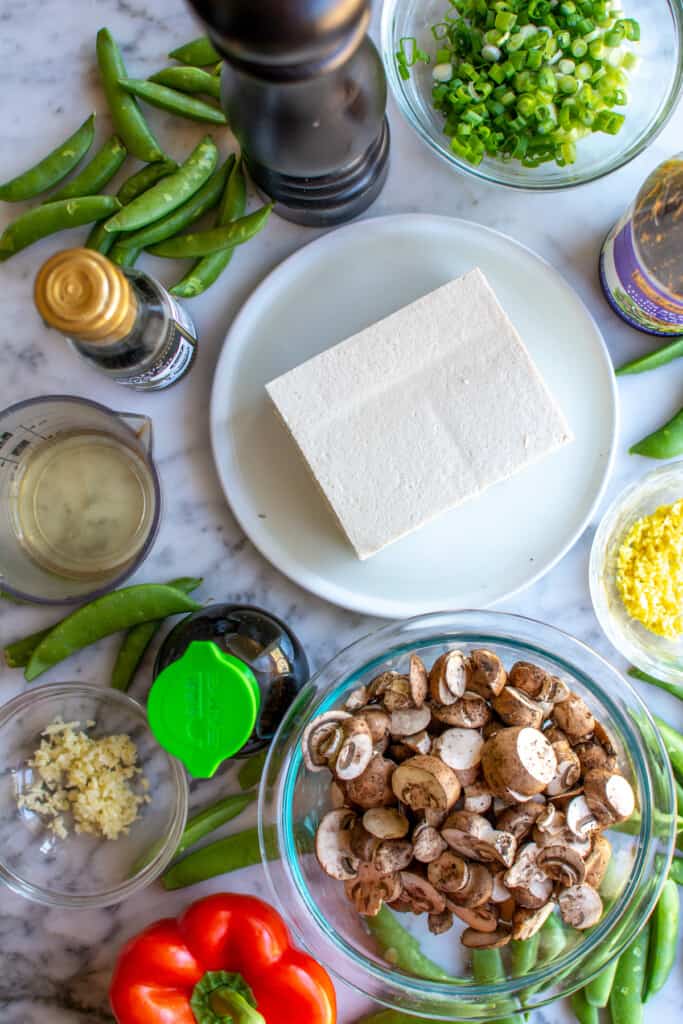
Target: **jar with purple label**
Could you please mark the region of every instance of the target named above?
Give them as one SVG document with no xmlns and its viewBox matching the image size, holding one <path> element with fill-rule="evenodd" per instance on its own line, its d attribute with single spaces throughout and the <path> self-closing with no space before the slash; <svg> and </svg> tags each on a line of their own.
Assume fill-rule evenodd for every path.
<svg viewBox="0 0 683 1024">
<path fill-rule="evenodd" d="M 614 310 L 633 327 L 651 334 L 664 336 L 683 335 L 683 152 L 661 163 L 646 180 L 632 205 L 608 235 L 601 252 L 600 265 L 601 282 L 607 298 Z"/>
</svg>

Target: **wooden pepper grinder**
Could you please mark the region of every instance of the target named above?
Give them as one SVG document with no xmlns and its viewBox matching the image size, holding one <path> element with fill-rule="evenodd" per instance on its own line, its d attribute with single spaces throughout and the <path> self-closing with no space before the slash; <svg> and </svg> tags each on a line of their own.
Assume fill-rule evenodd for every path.
<svg viewBox="0 0 683 1024">
<path fill-rule="evenodd" d="M 277 213 L 290 220 L 310 226 L 327 226 L 350 219 L 365 210 L 379 194 L 386 178 L 389 150 L 389 127 L 385 116 L 386 81 L 380 58 L 366 31 L 371 13 L 368 0 L 188 0 L 205 23 L 214 45 L 226 58 L 221 80 L 222 102 L 228 121 L 242 148 L 247 167 L 257 187 L 275 202 Z"/>
</svg>

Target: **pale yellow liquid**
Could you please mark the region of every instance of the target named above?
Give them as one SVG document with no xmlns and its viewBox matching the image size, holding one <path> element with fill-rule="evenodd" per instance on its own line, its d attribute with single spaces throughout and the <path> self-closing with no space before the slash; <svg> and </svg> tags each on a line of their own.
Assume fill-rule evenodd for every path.
<svg viewBox="0 0 683 1024">
<path fill-rule="evenodd" d="M 132 560 L 146 542 L 154 512 L 154 488 L 149 469 L 139 455 L 114 437 L 96 432 L 59 434 L 38 447 L 29 455 L 15 484 L 12 503 L 14 526 L 18 540 L 28 555 L 43 568 L 65 578 L 78 579 L 110 576 Z"/>
</svg>

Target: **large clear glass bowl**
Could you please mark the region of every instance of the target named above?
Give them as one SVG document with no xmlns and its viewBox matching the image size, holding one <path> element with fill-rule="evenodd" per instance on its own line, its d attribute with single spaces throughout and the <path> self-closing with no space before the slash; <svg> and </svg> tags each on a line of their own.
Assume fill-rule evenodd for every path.
<svg viewBox="0 0 683 1024">
<path fill-rule="evenodd" d="M 112 905 L 130 896 L 156 879 L 172 859 L 185 826 L 188 806 L 188 784 L 182 765 L 161 748 L 149 728 L 145 709 L 129 696 L 116 690 L 85 683 L 53 683 L 29 689 L 0 708 L 0 879 L 18 894 L 45 905 L 85 909 Z M 150 802 L 141 806 L 139 818 L 115 841 L 70 831 L 66 838 L 59 838 L 46 828 L 39 814 L 17 806 L 17 797 L 33 785 L 33 772 L 28 764 L 40 743 L 42 731 L 59 716 L 65 722 L 95 722 L 88 734 L 94 738 L 115 734 L 127 734 L 134 742 L 142 775 L 134 789 L 150 795 Z M 148 781 L 149 789 L 140 788 L 142 776 Z"/>
<path fill-rule="evenodd" d="M 430 30 L 452 9 L 448 0 L 385 0 L 382 13 L 381 48 L 388 80 L 399 107 L 411 126 L 428 146 L 454 168 L 502 185 L 531 190 L 550 190 L 574 186 L 595 180 L 623 166 L 645 149 L 663 128 L 676 106 L 683 78 L 683 0 L 626 0 L 623 6 L 626 16 L 634 16 L 641 25 L 641 41 L 635 48 L 640 59 L 638 69 L 630 74 L 629 97 L 625 122 L 617 136 L 596 133 L 577 141 L 577 162 L 564 168 L 550 162 L 537 168 L 527 168 L 517 161 L 505 161 L 488 157 L 475 167 L 452 152 L 449 139 L 443 132 L 443 116 L 432 107 L 432 66 L 419 63 L 412 68 L 409 79 L 403 80 L 398 73 L 395 57 L 402 38 L 415 38 L 420 47 L 433 56 L 437 45 Z"/>
<path fill-rule="evenodd" d="M 367 996 L 390 1007 L 437 1020 L 484 1020 L 511 1014 L 523 998 L 528 1009 L 546 1004 L 584 985 L 631 940 L 650 915 L 665 879 L 674 844 L 674 788 L 669 763 L 656 727 L 642 701 L 616 670 L 582 643 L 556 629 L 530 619 L 494 612 L 467 611 L 432 614 L 385 626 L 346 648 L 315 676 L 290 709 L 270 749 L 259 800 L 259 823 L 263 855 L 271 893 L 298 939 L 332 974 Z M 564 678 L 609 728 L 619 752 L 620 765 L 636 792 L 641 817 L 632 834 L 609 832 L 613 853 L 604 918 L 591 933 L 569 930 L 565 950 L 521 978 L 511 977 L 508 948 L 502 950 L 508 980 L 494 985 L 474 984 L 469 951 L 459 943 L 459 925 L 443 936 L 429 936 L 424 916 L 397 915 L 401 924 L 417 937 L 424 951 L 456 980 L 452 982 L 433 982 L 400 970 L 382 955 L 365 924 L 345 897 L 343 884 L 328 877 L 320 869 L 311 846 L 321 816 L 329 809 L 329 774 L 306 770 L 299 746 L 305 725 L 318 714 L 342 705 L 346 693 L 385 669 L 406 670 L 410 653 L 418 652 L 429 665 L 443 650 L 453 646 L 466 650 L 484 647 L 497 653 L 508 667 L 517 660 L 529 660 Z"/>
</svg>

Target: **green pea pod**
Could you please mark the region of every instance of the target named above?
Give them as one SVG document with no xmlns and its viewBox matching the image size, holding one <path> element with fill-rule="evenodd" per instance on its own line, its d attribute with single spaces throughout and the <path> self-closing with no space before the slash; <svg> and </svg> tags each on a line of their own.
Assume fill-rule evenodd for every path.
<svg viewBox="0 0 683 1024">
<path fill-rule="evenodd" d="M 649 932 L 649 927 L 647 924 L 619 958 L 614 980 L 609 999 L 609 1008 L 612 1021 L 621 1024 L 643 1024 L 643 1008 L 642 997 L 647 959 Z"/>
<path fill-rule="evenodd" d="M 51 202 L 64 199 L 97 194 L 103 189 L 119 170 L 127 157 L 127 151 L 120 139 L 115 135 L 108 139 L 83 170 L 74 178 L 49 198 L 46 202 Z"/>
<path fill-rule="evenodd" d="M 11 202 L 30 199 L 50 189 L 73 170 L 90 148 L 94 139 L 95 114 L 91 114 L 72 135 L 35 165 L 10 181 L 0 185 L 0 199 Z"/>
<path fill-rule="evenodd" d="M 163 151 L 148 125 L 134 97 L 119 86 L 119 79 L 126 77 L 126 68 L 119 48 L 108 29 L 103 27 L 97 34 L 96 50 L 102 83 L 116 133 L 122 139 L 130 154 L 147 163 L 163 160 L 164 156 Z"/>
<path fill-rule="evenodd" d="M 105 230 L 103 221 L 94 225 L 89 233 L 85 243 L 85 247 L 99 252 L 103 255 L 107 255 L 116 241 L 116 234 L 110 233 Z"/>
<path fill-rule="evenodd" d="M 114 591 L 95 600 L 77 610 L 56 625 L 35 649 L 25 671 L 26 681 L 32 681 L 50 668 L 78 651 L 107 636 L 148 621 L 162 619 L 174 614 L 199 610 L 202 606 L 179 590 L 160 584 L 140 584 Z"/>
<path fill-rule="evenodd" d="M 656 678 L 641 670 L 634 667 L 630 667 L 627 672 L 631 677 L 635 678 L 657 687 L 675 696 L 679 699 L 683 700 L 683 684 L 671 683 Z"/>
<path fill-rule="evenodd" d="M 218 252 L 226 248 L 245 243 L 263 229 L 273 208 L 271 203 L 256 211 L 225 226 L 204 231 L 177 236 L 149 248 L 149 253 L 168 258 L 178 258 L 199 257 Z"/>
<path fill-rule="evenodd" d="M 161 70 L 149 77 L 148 81 L 191 94 L 198 93 L 208 95 L 215 99 L 220 99 L 220 81 L 217 76 L 199 68 L 190 66 L 185 67 L 173 66 Z"/>
<path fill-rule="evenodd" d="M 675 773 L 683 782 L 683 737 L 666 722 L 658 716 L 654 715 L 654 719 L 658 727 Z"/>
<path fill-rule="evenodd" d="M 147 165 L 136 172 L 124 181 L 117 193 L 117 197 L 122 205 L 126 205 L 146 191 L 163 178 L 178 170 L 178 163 L 171 159 L 163 159 Z"/>
<path fill-rule="evenodd" d="M 652 433 L 648 435 L 629 449 L 630 453 L 658 459 L 668 459 L 683 453 L 683 408 L 672 419 Z"/>
<path fill-rule="evenodd" d="M 592 1006 L 598 1008 L 605 1008 L 608 1004 L 611 991 L 618 964 L 618 957 L 615 957 L 586 987 L 583 991 L 587 1002 Z"/>
<path fill-rule="evenodd" d="M 683 356 L 683 337 L 677 339 L 644 356 L 638 358 L 625 364 L 616 370 L 617 376 L 646 372 L 667 364 Z"/>
<path fill-rule="evenodd" d="M 669 872 L 669 877 L 679 886 L 683 885 L 683 857 L 674 859 L 671 864 Z"/>
<path fill-rule="evenodd" d="M 251 792 L 229 796 L 202 811 L 188 820 L 175 855 L 180 855 L 204 837 L 238 816 L 256 799 L 256 792 Z"/>
<path fill-rule="evenodd" d="M 88 196 L 48 203 L 29 210 L 6 227 L 0 238 L 0 247 L 6 258 L 18 252 L 43 238 L 63 230 L 99 221 L 120 209 L 120 204 L 115 197 L 106 195 Z"/>
<path fill-rule="evenodd" d="M 121 79 L 120 84 L 126 91 L 144 100 L 152 106 L 194 121 L 223 125 L 228 124 L 224 114 L 220 109 L 190 95 L 157 83 L 145 80 L 129 79 Z"/>
<path fill-rule="evenodd" d="M 181 167 L 177 171 L 153 185 L 150 189 L 129 203 L 107 222 L 105 230 L 131 232 L 143 227 L 163 217 L 180 206 L 200 189 L 214 171 L 218 155 L 217 149 L 210 136 L 206 136 L 196 147 Z"/>
<path fill-rule="evenodd" d="M 539 947 L 537 953 L 537 967 L 549 964 L 559 957 L 566 946 L 568 939 L 567 934 L 559 917 L 553 914 L 545 922 L 539 932 Z M 523 990 L 521 997 L 523 1003 L 529 1000 L 533 994 L 553 983 L 553 978 L 549 981 L 539 982 Z"/>
<path fill-rule="evenodd" d="M 571 1006 L 575 1017 L 579 1024 L 599 1024 L 599 1014 L 598 1009 L 589 1003 L 586 998 L 584 990 L 579 990 L 571 996 Z"/>
<path fill-rule="evenodd" d="M 355 1024 L 420 1024 L 420 1022 L 427 1024 L 426 1019 L 407 1014 L 397 1011 L 386 1009 L 363 1016 Z"/>
<path fill-rule="evenodd" d="M 216 170 L 200 189 L 185 202 L 170 213 L 135 232 L 126 233 L 121 240 L 122 246 L 140 249 L 173 236 L 194 222 L 218 203 L 230 171 L 233 158 L 231 156 L 220 168 Z"/>
<path fill-rule="evenodd" d="M 522 977 L 529 973 L 536 965 L 540 943 L 540 930 L 528 939 L 524 940 L 514 940 L 510 943 L 511 961 L 511 972 L 513 977 Z"/>
<path fill-rule="evenodd" d="M 26 666 L 36 648 L 40 643 L 51 631 L 53 627 L 51 626 L 7 645 L 4 649 L 4 655 L 7 666 L 11 668 L 17 668 Z"/>
<path fill-rule="evenodd" d="M 433 981 L 447 981 L 452 982 L 456 980 L 422 952 L 418 940 L 403 927 L 389 908 L 383 906 L 376 916 L 367 918 L 366 923 L 369 930 L 376 942 L 382 955 L 393 964 L 412 976 Z"/>
<path fill-rule="evenodd" d="M 200 883 L 204 880 L 260 863 L 261 859 L 257 828 L 251 828 L 210 844 L 190 854 L 167 870 L 161 880 L 165 889 L 173 890 Z M 275 832 L 273 829 L 267 836 L 267 851 L 268 859 L 277 859 L 279 855 Z"/>
<path fill-rule="evenodd" d="M 123 691 L 127 691 L 132 682 L 143 657 L 155 635 L 163 625 L 163 620 L 154 620 L 134 627 L 128 631 L 122 642 L 112 672 L 111 687 Z M 202 584 L 202 578 L 179 578 L 169 582 L 167 585 L 188 594 L 192 592 Z"/>
<path fill-rule="evenodd" d="M 676 883 L 671 879 L 666 880 L 652 918 L 646 979 L 643 994 L 643 1002 L 645 1003 L 663 988 L 670 975 L 676 960 L 680 912 L 679 897 Z"/>
<path fill-rule="evenodd" d="M 505 981 L 507 977 L 500 949 L 473 949 L 471 953 L 473 977 L 477 984 L 484 985 L 494 985 Z M 518 1024 L 520 1017 L 515 1013 L 510 999 L 502 998 L 492 1008 L 492 1012 L 508 1014 L 503 1017 L 497 1016 L 490 1024 Z"/>
<path fill-rule="evenodd" d="M 184 64 L 202 67 L 220 61 L 221 57 L 207 36 L 201 36 L 171 51 L 167 56 Z"/>
<path fill-rule="evenodd" d="M 231 261 L 234 251 L 234 246 L 204 257 L 198 261 L 185 277 L 170 289 L 172 294 L 184 298 L 191 298 L 201 294 L 215 282 Z M 246 208 L 246 182 L 241 161 L 238 157 L 230 174 L 216 222 L 217 227 L 223 226 L 243 216 Z"/>
<path fill-rule="evenodd" d="M 250 789 L 259 783 L 262 775 L 268 750 L 266 749 L 260 751 L 242 763 L 238 775 L 238 782 L 241 789 L 244 790 Z"/>
<path fill-rule="evenodd" d="M 111 261 L 122 267 L 134 267 L 140 255 L 142 250 L 139 248 L 126 245 L 118 241 L 113 247 L 109 255 Z"/>
</svg>

